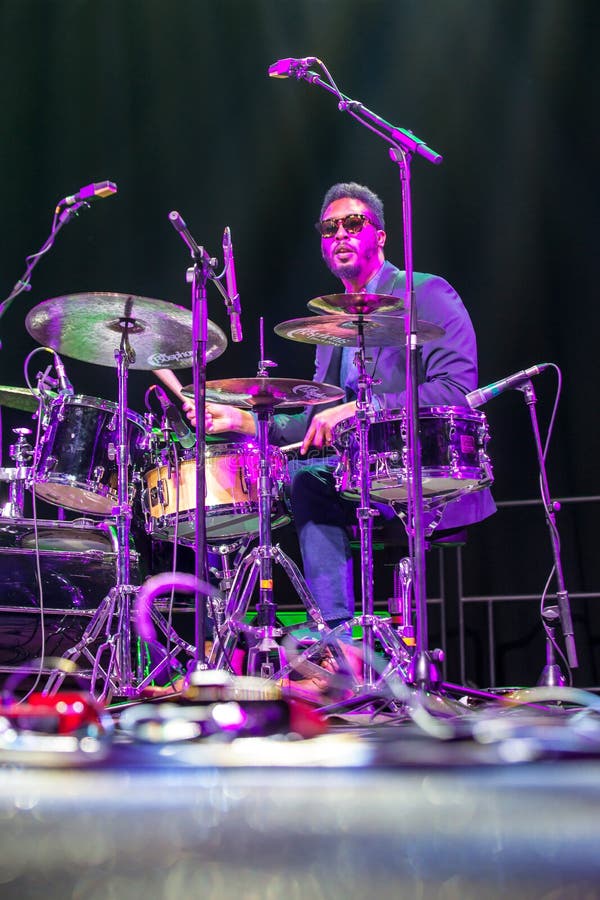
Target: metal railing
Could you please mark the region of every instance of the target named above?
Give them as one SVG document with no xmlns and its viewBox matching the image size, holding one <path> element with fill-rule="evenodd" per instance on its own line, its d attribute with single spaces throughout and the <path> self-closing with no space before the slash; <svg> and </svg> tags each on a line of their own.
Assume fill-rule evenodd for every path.
<svg viewBox="0 0 600 900">
<path fill-rule="evenodd" d="M 469 544 L 464 548 L 457 548 L 458 627 L 459 633 L 460 677 L 463 684 L 467 684 L 466 637 L 465 607 L 470 604 L 485 604 L 486 610 L 489 669 L 488 672 L 489 686 L 496 686 L 497 671 L 496 658 L 496 639 L 494 613 L 494 608 L 497 604 L 519 601 L 541 601 L 541 594 L 519 593 L 468 595 L 464 593 L 464 561 L 469 552 Z M 542 507 L 542 500 L 538 498 L 496 502 L 498 509 L 516 510 L 531 507 Z M 561 507 L 573 505 L 600 503 L 600 495 L 583 495 L 585 496 L 553 498 Z M 600 591 L 569 591 L 569 599 L 576 601 L 600 598 Z M 551 590 L 548 595 L 550 602 L 555 595 Z"/>
</svg>

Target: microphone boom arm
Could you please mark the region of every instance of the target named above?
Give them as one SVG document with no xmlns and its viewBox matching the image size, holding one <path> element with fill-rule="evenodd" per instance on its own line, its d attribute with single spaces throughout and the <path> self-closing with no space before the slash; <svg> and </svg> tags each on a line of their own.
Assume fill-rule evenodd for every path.
<svg viewBox="0 0 600 900">
<path fill-rule="evenodd" d="M 299 67 L 294 74 L 298 80 L 304 80 L 311 84 L 315 84 L 338 97 L 339 101 L 338 107 L 341 112 L 347 112 L 375 133 L 392 144 L 411 154 L 416 153 L 435 165 L 440 164 L 444 158 L 411 131 L 394 125 L 381 117 L 365 106 L 359 101 L 355 100 L 340 92 L 335 84 L 324 81 L 318 73 Z M 326 72 L 325 66 L 321 63 Z"/>
</svg>

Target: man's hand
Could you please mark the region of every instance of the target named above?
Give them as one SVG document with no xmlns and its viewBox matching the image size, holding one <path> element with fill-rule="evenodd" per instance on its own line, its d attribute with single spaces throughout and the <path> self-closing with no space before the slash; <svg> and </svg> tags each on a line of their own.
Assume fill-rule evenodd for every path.
<svg viewBox="0 0 600 900">
<path fill-rule="evenodd" d="M 232 431 L 250 435 L 255 435 L 255 421 L 249 412 L 229 405 L 206 402 L 205 407 L 205 428 L 207 434 L 215 434 Z M 186 399 L 183 405 L 183 409 L 190 423 L 195 427 L 196 421 L 195 407 L 192 399 Z"/>
<path fill-rule="evenodd" d="M 323 410 L 315 414 L 306 433 L 300 449 L 301 455 L 305 454 L 311 445 L 319 448 L 331 444 L 334 427 L 341 421 L 347 418 L 355 416 L 356 406 L 355 400 L 340 405 Z"/>
</svg>

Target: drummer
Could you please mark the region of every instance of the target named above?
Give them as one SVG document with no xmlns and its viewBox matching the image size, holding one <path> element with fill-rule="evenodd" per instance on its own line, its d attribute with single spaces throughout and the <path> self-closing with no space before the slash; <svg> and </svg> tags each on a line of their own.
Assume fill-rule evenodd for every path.
<svg viewBox="0 0 600 900">
<path fill-rule="evenodd" d="M 356 504 L 341 497 L 335 486 L 331 465 L 311 459 L 309 464 L 297 470 L 290 485 L 292 514 L 298 535 L 306 580 L 326 622 L 332 628 L 353 617 L 355 609 L 354 582 L 348 525 L 356 525 Z M 337 183 L 326 192 L 317 224 L 323 261 L 349 293 L 365 292 L 404 298 L 407 275 L 385 259 L 386 233 L 382 200 L 367 187 L 356 183 Z M 467 406 L 465 395 L 477 387 L 477 351 L 474 330 L 466 308 L 455 289 L 440 276 L 414 272 L 416 319 L 440 325 L 445 335 L 420 346 L 417 370 L 419 407 L 442 406 Z M 270 434 L 271 444 L 286 445 L 301 441 L 301 454 L 315 457 L 312 448 L 326 448 L 331 442 L 335 425 L 355 415 L 357 383 L 354 348 L 317 345 L 315 380 L 345 388 L 345 402 L 309 408 L 299 414 L 275 414 Z M 369 347 L 368 373 L 372 376 L 375 408 L 394 411 L 406 405 L 406 367 L 404 343 L 395 346 Z M 456 530 L 484 519 L 496 510 L 488 489 L 465 494 L 446 505 L 437 533 Z M 247 435 L 255 435 L 255 419 L 248 410 L 207 402 L 206 407 L 206 432 L 210 435 L 232 430 Z M 188 399 L 183 403 L 190 421 L 194 422 L 193 404 Z M 377 507 L 383 514 L 393 519 L 392 509 Z"/>
</svg>

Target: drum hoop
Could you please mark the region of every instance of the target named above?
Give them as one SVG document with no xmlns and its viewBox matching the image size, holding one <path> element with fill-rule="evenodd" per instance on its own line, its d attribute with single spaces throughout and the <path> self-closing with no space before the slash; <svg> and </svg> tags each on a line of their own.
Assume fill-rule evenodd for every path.
<svg viewBox="0 0 600 900">
<path fill-rule="evenodd" d="M 51 403 L 48 412 L 49 417 L 55 407 L 74 406 L 81 406 L 90 407 L 98 410 L 111 412 L 115 415 L 118 410 L 118 403 L 111 401 L 86 395 L 80 395 L 62 394 L 55 398 Z M 138 425 L 142 430 L 147 431 L 144 417 L 128 409 L 126 418 L 130 421 Z"/>
</svg>

